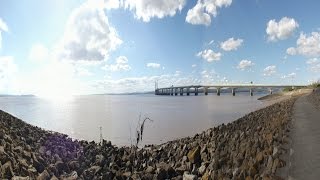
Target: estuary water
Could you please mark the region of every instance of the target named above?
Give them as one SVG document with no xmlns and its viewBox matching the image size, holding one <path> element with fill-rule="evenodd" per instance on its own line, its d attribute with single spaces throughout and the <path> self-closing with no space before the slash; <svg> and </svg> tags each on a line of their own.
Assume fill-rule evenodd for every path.
<svg viewBox="0 0 320 180">
<path fill-rule="evenodd" d="M 229 93 L 218 96 L 213 94 L 206 96 L 202 95 L 198 96 L 156 96 L 151 94 L 137 95 L 97 95 L 75 96 L 72 98 L 64 100 L 54 100 L 44 99 L 33 96 L 6 96 L 0 97 L 0 109 L 5 111 L 23 120 L 28 123 L 42 128 L 67 134 L 73 138 L 99 141 L 101 135 L 104 139 L 111 140 L 113 144 L 120 145 L 129 145 L 134 142 L 136 129 L 139 118 L 149 117 L 152 121 L 146 121 L 143 134 L 143 140 L 141 144 L 160 144 L 170 140 L 188 136 L 192 136 L 214 126 L 231 122 L 248 113 L 266 106 L 266 104 L 257 100 L 262 94 L 251 96 L 247 93 L 239 93 L 234 97 Z M 99 128 L 102 127 L 101 133 Z"/>
</svg>

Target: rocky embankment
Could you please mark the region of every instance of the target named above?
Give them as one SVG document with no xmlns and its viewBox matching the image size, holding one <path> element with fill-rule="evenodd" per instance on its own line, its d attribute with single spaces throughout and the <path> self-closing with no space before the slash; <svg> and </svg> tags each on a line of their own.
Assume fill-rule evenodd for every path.
<svg viewBox="0 0 320 180">
<path fill-rule="evenodd" d="M 73 140 L 62 134 L 46 131 L 26 123 L 0 110 L 0 179 L 97 179 L 226 179 L 277 179 L 276 174 L 277 169 L 287 165 L 279 156 L 285 152 L 282 146 L 287 140 L 288 122 L 290 118 L 294 99 L 290 99 L 251 113 L 231 123 L 212 128 L 194 136 L 176 140 L 160 145 L 152 145 L 137 149 L 133 147 L 117 147 L 105 140 L 101 145 L 91 142 Z"/>
</svg>

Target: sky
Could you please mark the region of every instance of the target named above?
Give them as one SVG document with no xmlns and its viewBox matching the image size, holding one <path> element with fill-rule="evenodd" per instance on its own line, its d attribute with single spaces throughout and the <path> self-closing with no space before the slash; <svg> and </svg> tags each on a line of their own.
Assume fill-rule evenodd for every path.
<svg viewBox="0 0 320 180">
<path fill-rule="evenodd" d="M 30 0 L 0 1 L 0 94 L 11 94 L 15 95 L 28 94 L 50 97 L 62 97 L 79 94 L 119 93 L 153 91 L 157 80 L 159 87 L 185 85 L 244 84 L 252 81 L 256 84 L 309 84 L 320 79 L 320 10 L 320 1 L 314 0 L 301 1 L 297 0 L 249 0 L 245 1 L 235 0 L 82 0 L 58 0 L 52 1 Z"/>
</svg>

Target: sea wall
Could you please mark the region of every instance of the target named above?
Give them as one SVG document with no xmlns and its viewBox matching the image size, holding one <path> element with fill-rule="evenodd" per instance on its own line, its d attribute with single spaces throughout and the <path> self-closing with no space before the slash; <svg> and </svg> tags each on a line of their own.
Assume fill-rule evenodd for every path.
<svg viewBox="0 0 320 180">
<path fill-rule="evenodd" d="M 113 146 L 110 141 L 105 141 L 101 144 L 90 142 L 73 140 L 66 135 L 46 131 L 42 129 L 28 124 L 0 110 L 0 179 L 93 179 L 191 179 L 276 179 L 276 170 L 287 164 L 279 157 L 287 151 L 282 147 L 288 140 L 288 123 L 291 119 L 292 108 L 295 100 L 292 98 L 251 113 L 231 123 L 208 129 L 194 136 L 168 142 L 161 145 L 152 145 L 142 148 Z"/>
</svg>

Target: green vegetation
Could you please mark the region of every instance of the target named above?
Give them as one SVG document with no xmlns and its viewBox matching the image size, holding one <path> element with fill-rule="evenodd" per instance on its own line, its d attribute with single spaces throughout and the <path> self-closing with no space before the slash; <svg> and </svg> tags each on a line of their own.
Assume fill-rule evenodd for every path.
<svg viewBox="0 0 320 180">
<path fill-rule="evenodd" d="M 285 87 L 283 90 L 283 92 L 289 92 L 295 90 L 294 88 L 290 87 Z"/>
<path fill-rule="evenodd" d="M 320 80 L 318 81 L 313 83 L 308 86 L 308 87 L 313 88 L 320 88 Z"/>
</svg>

